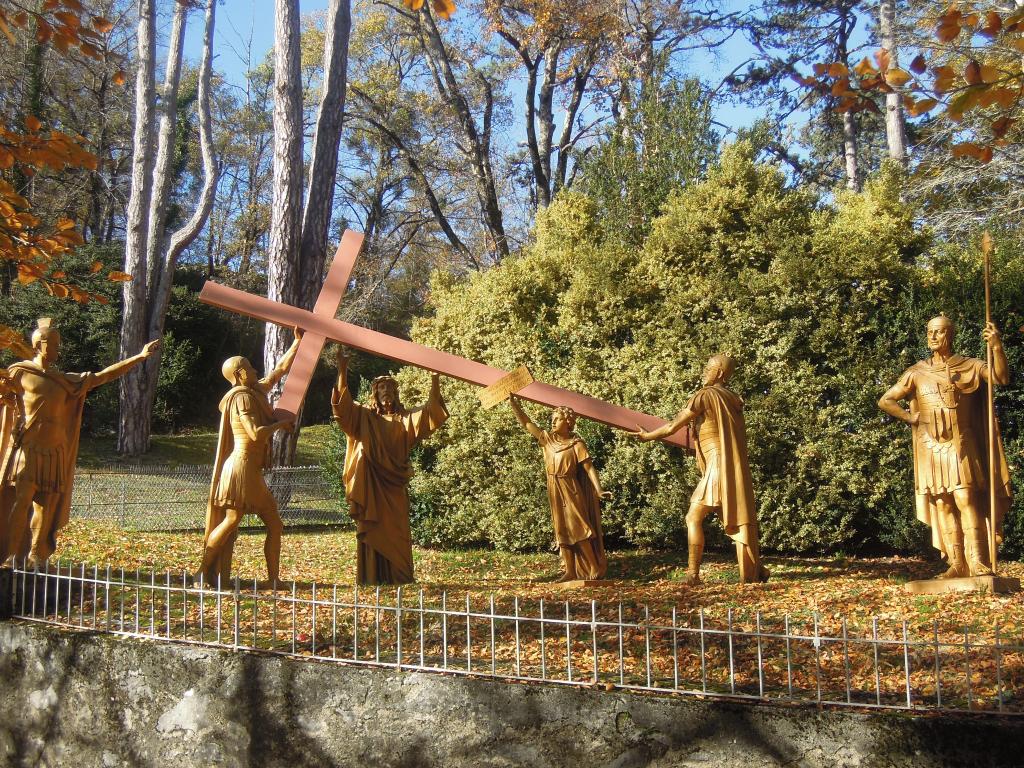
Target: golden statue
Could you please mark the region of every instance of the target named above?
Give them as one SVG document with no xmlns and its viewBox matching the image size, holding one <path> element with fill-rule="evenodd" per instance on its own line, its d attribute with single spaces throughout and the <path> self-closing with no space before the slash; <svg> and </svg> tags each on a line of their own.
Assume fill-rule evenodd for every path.
<svg viewBox="0 0 1024 768">
<path fill-rule="evenodd" d="M 709 513 L 717 510 L 721 514 L 725 531 L 735 541 L 741 583 L 768 581 L 769 573 L 760 562 L 759 533 L 748 457 L 742 399 L 724 386 L 734 372 L 734 361 L 724 354 L 711 356 L 704 370 L 704 386 L 693 396 L 674 420 L 651 432 L 640 429 L 630 433 L 644 441 L 659 439 L 672 434 L 688 423 L 694 422 L 696 458 L 702 476 L 692 496 L 686 517 L 689 557 L 685 584 L 700 584 L 699 571 L 705 543 L 702 522 Z"/>
<path fill-rule="evenodd" d="M 64 373 L 55 366 L 60 350 L 60 334 L 48 318 L 42 318 L 31 338 L 33 359 L 12 364 L 0 379 L 5 415 L 0 421 L 0 438 L 6 438 L 0 446 L 0 501 L 0 549 L 4 560 L 10 557 L 25 558 L 26 525 L 31 530 L 31 538 L 27 553 L 27 565 L 31 567 L 44 565 L 56 548 L 57 532 L 68 523 L 85 396 L 90 390 L 119 377 L 151 355 L 161 345 L 159 340 L 148 342 L 139 354 L 120 361 L 96 373 Z"/>
<path fill-rule="evenodd" d="M 570 407 L 556 407 L 552 412 L 550 432 L 541 429 L 524 413 L 518 398 L 513 395 L 508 400 L 519 423 L 542 446 L 548 494 L 556 540 L 562 562 L 563 572 L 556 582 L 602 579 L 608 569 L 603 543 L 600 508 L 600 501 L 611 498 L 611 493 L 602 489 L 598 475 L 584 441 L 573 431 L 577 417 Z"/>
<path fill-rule="evenodd" d="M 269 464 L 270 438 L 275 431 L 293 429 L 292 420 L 275 420 L 267 393 L 290 369 L 303 333 L 296 327 L 294 342 L 270 374 L 261 380 L 247 358 L 238 356 L 227 359 L 222 366 L 222 373 L 232 387 L 218 405 L 221 413 L 217 449 L 208 501 L 202 563 L 196 578 L 201 578 L 208 584 L 216 584 L 219 577 L 225 584 L 230 577 L 233 549 L 240 521 L 247 514 L 257 515 L 267 528 L 264 549 L 269 582 L 273 587 L 278 581 L 283 524 L 274 498 L 264 480 L 263 471 Z"/>
<path fill-rule="evenodd" d="M 986 413 L 987 387 L 991 384 L 1005 385 L 1009 380 L 1008 363 L 996 325 L 989 322 L 982 333 L 992 352 L 992 371 L 984 361 L 953 354 L 954 323 L 942 314 L 927 323 L 927 344 L 932 356 L 908 368 L 893 387 L 878 401 L 879 409 L 912 426 L 917 518 L 932 528 L 932 543 L 948 561 L 949 567 L 939 578 L 992 575 L 988 551 L 989 526 L 993 517 L 989 499 L 988 420 Z M 993 422 L 996 430 L 994 516 L 996 539 L 1001 540 L 1003 518 L 1012 498 L 1009 473 L 997 425 Z M 910 400 L 910 410 L 904 410 L 897 401 Z"/>
<path fill-rule="evenodd" d="M 439 374 L 433 373 L 428 401 L 420 409 L 408 410 L 401 404 L 396 380 L 390 376 L 379 376 L 372 381 L 370 406 L 360 405 L 354 401 L 347 385 L 348 354 L 340 345 L 337 352 L 338 380 L 332 398 L 332 408 L 335 420 L 347 437 L 343 479 L 350 515 L 357 523 L 357 583 L 366 585 L 410 583 L 414 580 L 409 513 L 408 485 L 413 473 L 409 458 L 412 449 L 444 424 L 449 415 L 440 392 Z"/>
</svg>

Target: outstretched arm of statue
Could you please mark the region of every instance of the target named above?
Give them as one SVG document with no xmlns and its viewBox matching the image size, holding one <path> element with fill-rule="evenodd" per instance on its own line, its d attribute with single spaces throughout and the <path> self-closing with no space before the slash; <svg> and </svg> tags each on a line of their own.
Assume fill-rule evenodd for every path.
<svg viewBox="0 0 1024 768">
<path fill-rule="evenodd" d="M 432 372 L 431 377 L 431 386 L 429 394 L 429 402 L 433 404 L 443 404 L 443 400 L 440 388 L 440 375 L 436 372 Z"/>
<path fill-rule="evenodd" d="M 251 440 L 258 441 L 270 435 L 277 430 L 291 431 L 294 423 L 290 420 L 283 420 L 271 423 L 270 425 L 258 426 L 253 417 L 248 411 L 242 411 L 238 415 L 244 429 Z"/>
<path fill-rule="evenodd" d="M 339 392 L 347 389 L 347 372 L 350 359 L 350 351 L 343 345 L 337 344 L 335 348 L 335 362 L 338 373 L 335 389 Z"/>
<path fill-rule="evenodd" d="M 541 440 L 542 431 L 529 417 L 524 411 L 518 398 L 514 395 L 510 395 L 509 400 L 510 405 L 517 420 L 523 428 L 527 432 L 536 439 Z"/>
<path fill-rule="evenodd" d="M 882 396 L 878 402 L 878 407 L 884 412 L 905 423 L 915 427 L 918 422 L 919 416 L 917 413 L 912 413 L 899 405 L 898 401 L 906 398 L 910 396 L 911 392 L 909 388 L 898 383 L 891 388 Z"/>
<path fill-rule="evenodd" d="M 287 374 L 291 367 L 298 349 L 303 333 L 302 329 L 295 327 L 293 330 L 295 338 L 292 344 L 282 357 L 275 367 L 260 383 L 265 389 L 271 388 Z"/>
<path fill-rule="evenodd" d="M 1008 384 L 1010 379 L 1008 362 L 999 332 L 994 323 L 988 322 L 983 332 L 983 339 L 991 346 L 993 369 L 990 374 L 986 368 L 985 375 L 986 380 L 997 385 L 1004 386 Z"/>
<path fill-rule="evenodd" d="M 91 387 L 99 386 L 118 378 L 143 361 L 154 354 L 161 345 L 161 340 L 157 339 L 147 343 L 140 353 L 120 361 L 92 375 Z"/>
<path fill-rule="evenodd" d="M 645 431 L 638 425 L 636 430 L 626 432 L 642 441 L 649 441 L 661 439 L 672 435 L 688 423 L 693 420 L 696 415 L 691 409 L 687 408 L 679 413 L 673 420 L 652 431 Z"/>
<path fill-rule="evenodd" d="M 612 496 L 611 492 L 603 490 L 601 484 L 598 474 L 592 460 L 587 460 L 584 465 L 587 474 L 599 498 L 603 500 L 609 500 Z"/>
<path fill-rule="evenodd" d="M 331 397 L 332 413 L 337 424 L 345 434 L 356 439 L 360 439 L 360 421 L 359 414 L 364 407 L 355 403 L 347 384 L 347 373 L 350 357 L 350 352 L 344 345 L 338 344 L 335 349 L 335 358 L 338 374 L 336 385 Z"/>
</svg>

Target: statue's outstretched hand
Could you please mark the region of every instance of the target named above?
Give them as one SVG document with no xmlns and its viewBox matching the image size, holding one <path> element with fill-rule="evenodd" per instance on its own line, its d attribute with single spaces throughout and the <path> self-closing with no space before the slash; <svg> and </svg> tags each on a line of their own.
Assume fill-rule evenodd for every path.
<svg viewBox="0 0 1024 768">
<path fill-rule="evenodd" d="M 638 424 L 636 430 L 627 430 L 626 432 L 631 436 L 645 442 L 653 440 L 652 436 L 641 427 Z"/>
<path fill-rule="evenodd" d="M 162 343 L 159 338 L 145 344 L 142 351 L 142 355 L 147 358 L 153 355 L 157 349 L 159 349 Z"/>
<path fill-rule="evenodd" d="M 335 344 L 335 364 L 338 369 L 347 368 L 351 355 L 350 351 L 344 344 Z"/>
</svg>

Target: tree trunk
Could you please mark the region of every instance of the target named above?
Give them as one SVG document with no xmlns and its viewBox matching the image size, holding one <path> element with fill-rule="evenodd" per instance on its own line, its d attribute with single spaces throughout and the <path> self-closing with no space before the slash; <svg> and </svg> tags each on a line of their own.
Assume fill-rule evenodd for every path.
<svg viewBox="0 0 1024 768">
<path fill-rule="evenodd" d="M 147 280 L 148 216 L 152 194 L 153 142 L 153 127 L 155 120 L 155 0 L 139 0 L 138 7 L 136 95 L 131 191 L 127 208 L 125 258 L 124 271 L 134 277 L 123 286 L 123 312 L 119 353 L 122 358 L 138 353 L 145 341 Z M 141 368 L 137 367 L 120 379 L 120 419 L 117 448 L 120 453 L 136 456 L 148 450 L 148 435 L 144 427 L 149 418 L 140 386 Z"/>
<path fill-rule="evenodd" d="M 351 29 L 350 0 L 331 0 L 328 12 L 328 24 L 325 37 L 324 81 L 314 134 L 307 195 L 302 220 L 298 257 L 297 304 L 311 310 L 322 286 L 332 214 L 347 81 L 348 46 Z M 272 449 L 272 457 L 274 465 L 288 465 L 293 463 L 302 416 L 301 408 L 296 420 L 296 428 L 290 433 L 277 432 Z M 290 341 L 286 332 L 281 342 Z M 297 87 L 301 88 L 301 79 L 296 79 Z"/>
<path fill-rule="evenodd" d="M 897 161 L 904 168 L 907 162 L 906 149 L 905 119 L 901 92 L 896 91 L 886 94 L 886 132 L 889 157 Z M 895 29 L 896 0 L 881 0 L 879 8 L 879 26 L 881 47 L 889 52 L 890 67 L 898 67 L 898 42 Z"/>
<path fill-rule="evenodd" d="M 128 333 L 142 340 L 133 350 L 122 349 L 122 356 L 136 353 L 143 342 L 162 336 L 177 262 L 181 253 L 196 237 L 209 217 L 216 187 L 216 165 L 213 154 L 210 95 L 216 0 L 206 0 L 204 45 L 200 73 L 198 100 L 200 140 L 204 171 L 204 183 L 196 209 L 183 227 L 168 237 L 164 230 L 177 121 L 176 106 L 187 9 L 184 4 L 176 4 L 163 93 L 163 108 L 156 161 L 152 162 L 144 185 L 149 199 L 145 215 L 146 240 L 145 255 L 130 273 L 146 287 L 142 304 L 129 320 L 127 311 L 122 321 L 122 346 Z M 121 381 L 131 380 L 132 386 L 126 397 L 126 386 L 122 385 L 118 450 L 129 455 L 137 455 L 149 449 L 152 414 L 159 374 L 160 356 L 159 351 L 125 376 Z M 138 188 L 133 177 L 131 208 Z M 155 69 L 152 48 L 148 67 Z"/>
<path fill-rule="evenodd" d="M 301 233 L 303 165 L 302 83 L 300 65 L 300 21 L 298 0 L 275 0 L 273 144 L 273 179 L 270 239 L 267 257 L 268 299 L 294 305 L 299 304 L 299 249 Z M 291 342 L 291 330 L 268 323 L 264 348 L 264 367 L 266 371 L 272 370 Z M 272 397 L 280 394 L 279 386 Z"/>
<path fill-rule="evenodd" d="M 855 115 L 848 111 L 842 114 L 843 146 L 847 189 L 857 192 L 860 188 L 860 181 L 858 163 L 858 128 Z M 848 14 L 841 19 L 837 39 L 837 60 L 845 64 L 849 64 L 849 40 L 857 21 L 852 15 Z"/>
<path fill-rule="evenodd" d="M 855 192 L 860 189 L 858 164 L 858 143 L 857 128 L 854 115 L 848 112 L 842 114 L 843 122 L 843 139 L 846 179 L 846 188 Z"/>
</svg>

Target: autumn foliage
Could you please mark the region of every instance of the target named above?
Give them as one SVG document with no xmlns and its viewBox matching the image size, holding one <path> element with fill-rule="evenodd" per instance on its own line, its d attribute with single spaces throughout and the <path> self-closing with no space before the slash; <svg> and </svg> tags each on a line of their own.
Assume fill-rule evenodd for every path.
<svg viewBox="0 0 1024 768">
<path fill-rule="evenodd" d="M 435 14 L 445 20 L 450 20 L 456 9 L 455 3 L 451 0 L 431 0 L 431 6 Z M 418 11 L 424 6 L 424 0 L 403 0 L 403 4 L 411 10 Z"/>
<path fill-rule="evenodd" d="M 18 283 L 25 285 L 40 282 L 51 295 L 84 303 L 92 300 L 105 302 L 106 298 L 75 285 L 60 268 L 60 258 L 82 242 L 82 236 L 75 228 L 75 222 L 63 216 L 52 222 L 44 221 L 32 211 L 32 205 L 19 187 L 24 186 L 40 171 L 58 173 L 71 169 L 96 169 L 98 159 L 84 147 L 84 137 L 63 132 L 58 126 L 45 126 L 37 116 L 28 113 L 20 125 L 0 124 L 0 259 L 15 265 Z M 102 42 L 114 25 L 103 17 L 88 15 L 84 6 L 77 0 L 46 0 L 38 11 L 12 2 L 14 9 L 0 9 L 0 30 L 11 44 L 15 43 L 15 29 L 30 31 L 41 45 L 49 46 L 63 55 L 78 54 L 97 59 L 110 56 Z M 0 325 L 0 349 L 10 349 L 21 355 L 29 353 L 18 332 Z M 108 276 L 112 280 L 131 280 L 130 275 L 112 271 Z M 125 74 L 119 71 L 114 78 L 116 84 L 124 84 Z"/>
<path fill-rule="evenodd" d="M 969 112 L 980 119 L 981 128 L 973 129 L 972 140 L 955 143 L 950 148 L 953 157 L 971 157 L 985 164 L 992 160 L 994 148 L 1008 144 L 1007 132 L 1019 121 L 1019 112 L 1024 94 L 1024 8 L 1006 12 L 979 10 L 975 4 L 953 4 L 935 20 L 930 49 L 917 54 L 905 69 L 893 64 L 890 52 L 883 48 L 851 69 L 841 63 L 816 64 L 813 76 L 797 76 L 800 84 L 837 99 L 836 110 L 840 112 L 879 111 L 877 95 L 897 92 L 901 94 L 904 109 L 912 117 L 939 114 L 956 123 L 961 123 Z"/>
</svg>

